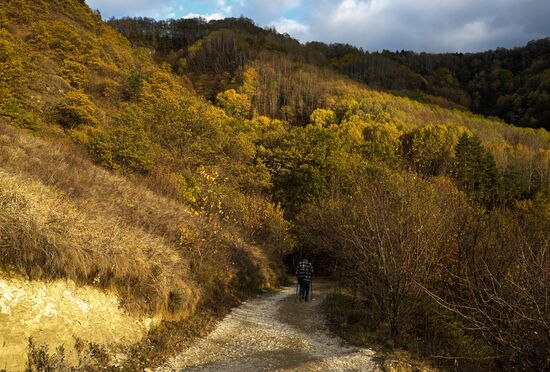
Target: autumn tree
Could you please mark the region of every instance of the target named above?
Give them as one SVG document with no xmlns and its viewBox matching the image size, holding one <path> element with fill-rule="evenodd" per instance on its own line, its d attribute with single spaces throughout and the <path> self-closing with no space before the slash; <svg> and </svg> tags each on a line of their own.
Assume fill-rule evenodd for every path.
<svg viewBox="0 0 550 372">
<path fill-rule="evenodd" d="M 428 281 L 436 272 L 448 243 L 447 234 L 452 215 L 448 208 L 459 195 L 450 182 L 443 180 L 426 182 L 410 174 L 358 179 L 350 196 L 336 193 L 334 197 L 310 204 L 300 219 L 303 235 L 307 242 L 323 253 L 332 257 L 344 279 L 349 285 L 358 287 L 365 301 L 378 312 L 379 322 L 389 324 L 389 335 L 395 344 L 399 344 L 401 331 L 407 318 L 408 303 L 413 303 L 420 294 L 420 289 L 415 283 Z"/>
<path fill-rule="evenodd" d="M 233 89 L 229 89 L 224 92 L 220 93 L 216 96 L 216 102 L 219 106 L 223 108 L 228 115 L 233 117 L 242 119 L 247 117 L 250 113 L 251 105 L 249 96 L 243 93 L 239 93 Z"/>
</svg>

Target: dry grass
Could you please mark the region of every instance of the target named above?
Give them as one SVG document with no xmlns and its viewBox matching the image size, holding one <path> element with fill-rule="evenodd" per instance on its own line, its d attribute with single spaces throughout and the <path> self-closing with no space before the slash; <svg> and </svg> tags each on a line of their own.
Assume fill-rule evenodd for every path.
<svg viewBox="0 0 550 372">
<path fill-rule="evenodd" d="M 133 299 L 132 304 L 151 311 L 169 312 L 170 297 L 179 296 L 185 298 L 187 308 L 195 305 L 197 295 L 192 293 L 188 265 L 176 251 L 159 238 L 127 225 L 115 218 L 105 219 L 78 209 L 76 204 L 62 197 L 59 193 L 34 181 L 27 181 L 20 176 L 12 176 L 0 170 L 0 232 L 3 240 L 1 260 L 2 264 L 25 274 L 30 278 L 50 279 L 59 278 L 70 278 L 82 283 L 94 283 L 106 287 L 114 287 L 123 299 Z"/>
<path fill-rule="evenodd" d="M 273 264 L 260 249 L 243 241 L 231 228 L 222 225 L 216 220 L 195 215 L 188 208 L 169 198 L 163 197 L 135 182 L 95 166 L 77 149 L 60 141 L 52 143 L 34 138 L 0 123 L 0 268 L 12 268 L 32 279 L 69 278 L 83 284 L 92 284 L 116 290 L 127 309 L 163 314 L 167 318 L 182 318 L 194 313 L 197 307 L 230 302 L 249 290 L 272 285 L 277 279 Z"/>
</svg>

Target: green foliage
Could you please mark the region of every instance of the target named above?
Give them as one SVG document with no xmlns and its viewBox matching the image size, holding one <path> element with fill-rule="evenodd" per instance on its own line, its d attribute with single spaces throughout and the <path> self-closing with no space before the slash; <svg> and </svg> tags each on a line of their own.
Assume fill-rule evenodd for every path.
<svg viewBox="0 0 550 372">
<path fill-rule="evenodd" d="M 128 108 L 117 116 L 114 121 L 113 126 L 106 132 L 98 132 L 94 134 L 90 140 L 90 149 L 103 164 L 112 168 L 121 167 L 142 173 L 146 173 L 152 169 L 154 165 L 154 156 L 153 145 L 148 135 L 145 130 L 145 126 L 139 114 L 130 108 Z"/>
<path fill-rule="evenodd" d="M 153 159 L 154 155 L 152 143 L 145 130 L 145 124 L 136 112 L 129 109 L 120 114 L 115 120 L 113 128 L 110 131 L 110 136 L 112 143 L 113 160 L 123 166 L 139 172 L 146 172 L 152 169 L 154 163 Z"/>
<path fill-rule="evenodd" d="M 99 131 L 92 132 L 90 136 L 87 139 L 89 148 L 91 152 L 94 156 L 102 165 L 113 169 L 117 168 L 117 164 L 113 161 L 113 156 L 111 140 L 109 135 L 107 132 L 98 130 Z"/>
<path fill-rule="evenodd" d="M 336 128 L 327 128 L 311 125 L 304 128 L 294 128 L 287 133 L 275 138 L 269 138 L 269 142 L 265 143 L 260 155 L 263 161 L 267 166 L 272 176 L 273 182 L 273 188 L 272 192 L 276 201 L 280 202 L 288 213 L 296 213 L 308 202 L 325 194 L 333 183 L 345 183 L 348 173 L 356 164 L 353 157 L 346 153 L 343 149 L 342 142 Z"/>
<path fill-rule="evenodd" d="M 386 336 L 377 331 L 377 326 L 375 318 L 375 312 L 370 309 L 359 301 L 350 291 L 343 289 L 340 289 L 328 295 L 322 303 L 322 308 L 327 317 L 330 328 L 347 341 L 354 345 L 363 346 L 368 346 L 374 343 L 389 346 L 389 341 Z"/>
<path fill-rule="evenodd" d="M 54 112 L 55 120 L 66 129 L 72 129 L 82 125 L 97 125 L 98 121 L 95 115 L 97 110 L 95 105 L 85 93 L 81 91 L 69 91 L 64 96 L 60 103 L 55 107 Z"/>
<path fill-rule="evenodd" d="M 462 328 L 459 321 L 452 313 L 442 310 L 435 304 L 425 297 L 411 308 L 410 319 L 405 328 L 402 343 L 404 349 L 424 357 L 435 355 L 446 356 L 450 357 L 460 355 L 465 357 L 454 365 L 460 370 L 468 370 L 475 369 L 483 365 L 486 370 L 494 367 L 491 358 L 491 348 L 482 340 L 474 337 Z M 322 304 L 322 308 L 326 315 L 331 329 L 351 344 L 369 348 L 374 344 L 391 347 L 391 342 L 387 333 L 387 326 L 380 322 L 373 304 L 349 290 L 341 288 L 326 297 Z M 435 365 L 442 368 L 449 367 L 450 363 L 447 359 L 434 360 Z"/>
<path fill-rule="evenodd" d="M 191 176 L 175 175 L 177 177 L 178 189 L 181 197 L 185 202 L 194 207 L 198 209 L 199 205 L 201 196 L 201 191 L 199 183 L 195 177 Z"/>
<path fill-rule="evenodd" d="M 470 136 L 465 132 L 460 138 L 456 146 L 456 154 L 452 171 L 452 176 L 461 190 L 467 193 L 471 198 L 488 207 L 494 207 L 500 198 L 500 175 L 493 157 L 490 153 L 483 148 L 478 138 Z"/>
<path fill-rule="evenodd" d="M 136 71 L 132 71 L 128 77 L 126 86 L 124 87 L 123 94 L 123 98 L 129 101 L 139 99 L 143 85 L 144 77 L 141 73 Z"/>
</svg>

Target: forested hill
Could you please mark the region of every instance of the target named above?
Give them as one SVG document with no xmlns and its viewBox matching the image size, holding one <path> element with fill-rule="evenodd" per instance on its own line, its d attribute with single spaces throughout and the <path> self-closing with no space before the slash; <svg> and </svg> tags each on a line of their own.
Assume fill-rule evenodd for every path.
<svg viewBox="0 0 550 372">
<path fill-rule="evenodd" d="M 520 126 L 550 129 L 550 38 L 533 41 L 523 47 L 511 49 L 498 49 L 481 53 L 457 53 L 435 54 L 400 51 L 368 52 L 350 45 L 313 42 L 302 45 L 287 35 L 278 34 L 275 30 L 258 28 L 252 20 L 244 18 L 207 21 L 203 19 L 188 19 L 161 21 L 140 18 L 110 19 L 110 23 L 137 45 L 145 45 L 157 51 L 157 58 L 170 62 L 176 69 L 193 73 L 206 70 L 217 72 L 233 72 L 258 56 L 263 51 L 277 51 L 292 57 L 293 61 L 331 68 L 369 86 L 403 94 L 415 98 L 448 106 L 461 106 L 480 114 L 499 117 L 510 123 Z M 203 60 L 198 57 L 188 58 L 205 41 L 212 52 L 222 51 L 223 59 Z"/>
</svg>

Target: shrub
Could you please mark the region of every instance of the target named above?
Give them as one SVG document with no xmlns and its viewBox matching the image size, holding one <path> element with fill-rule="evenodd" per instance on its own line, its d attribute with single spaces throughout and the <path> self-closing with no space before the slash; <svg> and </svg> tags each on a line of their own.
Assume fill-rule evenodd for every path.
<svg viewBox="0 0 550 372">
<path fill-rule="evenodd" d="M 293 240 L 290 234 L 290 223 L 284 219 L 281 207 L 273 203 L 268 199 L 259 195 L 245 195 L 241 193 L 233 193 L 226 196 L 222 201 L 222 206 L 225 219 L 235 225 L 241 227 L 243 232 L 248 232 L 251 238 L 258 243 L 274 252 L 281 254 L 289 253 L 293 246 Z"/>
<path fill-rule="evenodd" d="M 49 355 L 48 345 L 36 345 L 31 337 L 29 339 L 27 361 L 25 371 L 68 371 L 70 370 L 65 361 L 65 352 L 63 346 L 58 347 L 53 355 Z"/>
<path fill-rule="evenodd" d="M 129 101 L 134 99 L 138 99 L 141 93 L 142 88 L 144 79 L 144 77 L 141 73 L 136 71 L 132 71 L 128 77 L 126 86 L 123 91 L 123 98 Z"/>
<path fill-rule="evenodd" d="M 145 130 L 145 126 L 140 116 L 135 112 L 129 109 L 120 114 L 115 120 L 113 129 L 109 131 L 114 161 L 123 166 L 139 172 L 147 172 L 151 170 L 154 164 L 154 154 L 151 141 Z"/>
<path fill-rule="evenodd" d="M 60 21 L 55 21 L 50 27 L 52 34 L 49 44 L 50 48 L 56 51 L 59 55 L 64 56 L 79 54 L 84 55 L 94 48 L 92 47 L 90 42 L 83 40 L 78 31 L 71 23 Z"/>
<path fill-rule="evenodd" d="M 98 90 L 100 94 L 104 97 L 111 99 L 118 99 L 120 95 L 120 84 L 116 81 L 112 79 L 107 78 L 100 83 L 98 85 Z"/>
<path fill-rule="evenodd" d="M 80 91 L 69 91 L 55 108 L 55 118 L 58 123 L 66 129 L 72 129 L 80 125 L 96 125 L 98 122 L 95 116 L 96 111 L 96 107 L 94 104 L 84 92 Z"/>
<path fill-rule="evenodd" d="M 112 364 L 107 350 L 103 347 L 94 343 L 86 343 L 77 337 L 75 344 L 75 349 L 78 361 L 77 366 L 73 366 L 71 362 L 67 360 L 65 350 L 63 346 L 59 346 L 55 351 L 51 352 L 47 344 L 36 344 L 30 336 L 28 345 L 27 360 L 25 371 L 42 371 L 47 372 L 54 371 L 63 372 L 88 371 L 104 369 Z"/>
<path fill-rule="evenodd" d="M 21 128 L 25 128 L 33 130 L 37 130 L 42 120 L 37 115 L 25 108 L 21 100 L 12 93 L 7 87 L 0 83 L 0 117 L 3 117 L 9 120 L 12 125 Z"/>
<path fill-rule="evenodd" d="M 77 62 L 71 60 L 65 59 L 59 71 L 59 75 L 69 82 L 69 83 L 73 88 L 80 89 L 84 88 L 88 81 L 86 74 L 87 70 L 85 66 Z"/>
<path fill-rule="evenodd" d="M 150 171 L 153 167 L 154 163 L 154 153 L 151 141 L 145 130 L 143 121 L 139 115 L 130 109 L 123 112 L 115 119 L 113 127 L 107 131 L 98 131 L 93 134 L 90 140 L 89 146 L 92 152 L 100 161 L 104 165 L 111 168 L 117 168 L 120 166 L 135 171 L 143 173 Z"/>
<path fill-rule="evenodd" d="M 104 131 L 94 131 L 90 136 L 88 142 L 88 146 L 91 152 L 98 161 L 102 165 L 108 168 L 115 169 L 117 166 L 113 159 L 113 154 L 111 142 L 110 137 L 108 133 Z"/>
</svg>

